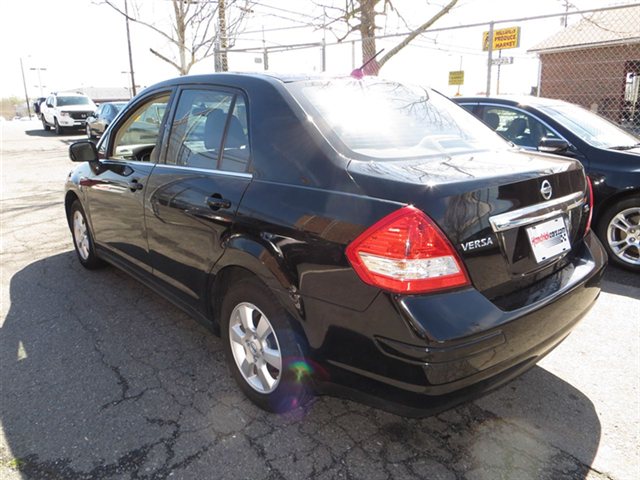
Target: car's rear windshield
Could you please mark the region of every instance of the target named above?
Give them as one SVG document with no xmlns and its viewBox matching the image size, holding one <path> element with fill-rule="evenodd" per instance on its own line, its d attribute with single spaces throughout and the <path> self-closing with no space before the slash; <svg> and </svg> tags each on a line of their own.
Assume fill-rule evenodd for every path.
<svg viewBox="0 0 640 480">
<path fill-rule="evenodd" d="M 346 147 L 351 153 L 377 159 L 409 158 L 437 154 L 503 148 L 507 146 L 506 142 L 464 110 L 433 90 L 372 77 L 366 77 L 362 80 L 350 79 L 308 81 L 291 83 L 286 85 L 312 119 L 338 149 Z"/>
<path fill-rule="evenodd" d="M 57 105 L 60 106 L 85 105 L 90 105 L 91 101 L 88 97 L 82 96 L 61 96 L 57 98 Z"/>
</svg>

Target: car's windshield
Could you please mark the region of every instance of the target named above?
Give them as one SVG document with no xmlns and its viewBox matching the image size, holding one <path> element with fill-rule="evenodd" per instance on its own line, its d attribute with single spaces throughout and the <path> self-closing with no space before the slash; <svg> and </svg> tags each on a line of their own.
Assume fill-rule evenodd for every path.
<svg viewBox="0 0 640 480">
<path fill-rule="evenodd" d="M 505 148 L 508 144 L 472 116 L 437 92 L 420 87 L 369 77 L 361 80 L 349 79 L 340 80 L 297 82 L 287 85 L 321 129 L 327 130 L 328 138 L 335 137 L 353 153 L 381 159 L 404 158 L 446 153 L 501 148 Z"/>
<path fill-rule="evenodd" d="M 89 105 L 92 103 L 90 99 L 84 96 L 58 96 L 57 99 L 57 105 L 60 106 L 83 105 Z"/>
<path fill-rule="evenodd" d="M 556 120 L 567 128 L 573 133 L 586 142 L 593 146 L 603 148 L 629 148 L 638 144 L 639 139 L 621 129 L 601 116 L 595 114 L 584 108 L 570 104 L 557 104 L 555 105 L 539 106 L 540 110 Z"/>
</svg>

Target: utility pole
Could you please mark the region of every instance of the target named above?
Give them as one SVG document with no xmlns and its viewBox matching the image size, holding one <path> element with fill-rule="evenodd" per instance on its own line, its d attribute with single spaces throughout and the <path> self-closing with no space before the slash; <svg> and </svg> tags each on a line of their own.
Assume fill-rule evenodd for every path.
<svg viewBox="0 0 640 480">
<path fill-rule="evenodd" d="M 125 9 L 125 13 L 126 29 L 128 50 L 129 62 L 129 68 L 131 83 L 131 87 L 132 97 L 136 96 L 136 88 L 135 84 L 133 64 L 131 44 L 130 35 L 129 21 L 128 8 L 128 0 L 125 0 L 124 5 Z"/>
<path fill-rule="evenodd" d="M 266 72 L 269 68 L 268 61 L 268 50 L 267 50 L 265 37 L 264 30 L 264 26 L 262 26 L 262 33 L 263 53 L 263 63 L 264 69 Z"/>
<path fill-rule="evenodd" d="M 322 67 L 321 71 L 326 73 L 326 17 L 326 8 L 323 8 L 323 37 L 322 42 L 321 59 Z"/>
<path fill-rule="evenodd" d="M 20 56 L 20 64 L 22 76 L 24 90 L 26 102 L 28 113 L 29 119 L 31 119 L 31 114 L 29 100 L 26 84 L 25 76 L 24 71 L 22 58 Z"/>
<path fill-rule="evenodd" d="M 227 39 L 226 18 L 226 11 L 225 0 L 218 0 L 219 33 L 220 39 L 219 57 L 220 59 L 220 68 L 222 72 L 228 71 L 228 60 L 227 55 L 228 43 Z"/>
</svg>

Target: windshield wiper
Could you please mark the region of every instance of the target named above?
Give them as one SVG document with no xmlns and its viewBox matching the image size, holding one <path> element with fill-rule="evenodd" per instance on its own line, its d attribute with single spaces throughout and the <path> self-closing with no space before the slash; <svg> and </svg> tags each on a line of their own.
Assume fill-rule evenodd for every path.
<svg viewBox="0 0 640 480">
<path fill-rule="evenodd" d="M 635 143 L 637 144 L 631 145 L 614 146 L 608 147 L 609 149 L 622 151 L 629 150 L 637 148 L 640 148 L 640 143 Z"/>
</svg>

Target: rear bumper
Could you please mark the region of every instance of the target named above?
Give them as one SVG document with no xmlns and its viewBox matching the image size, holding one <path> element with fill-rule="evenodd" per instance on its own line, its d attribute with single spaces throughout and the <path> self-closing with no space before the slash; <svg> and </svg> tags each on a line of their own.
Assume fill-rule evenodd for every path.
<svg viewBox="0 0 640 480">
<path fill-rule="evenodd" d="M 376 333 L 374 325 L 368 339 L 376 347 L 360 352 L 368 357 L 366 361 L 352 355 L 334 355 L 335 349 L 329 349 L 322 360 L 327 367 L 326 381 L 320 384 L 321 390 L 357 398 L 394 412 L 411 416 L 435 413 L 503 384 L 531 367 L 560 343 L 591 308 L 600 293 L 599 285 L 606 263 L 605 253 L 595 236 L 590 232 L 572 263 L 534 286 L 528 291 L 520 291 L 512 304 L 522 303 L 519 307 L 508 311 L 501 309 L 473 288 L 427 296 L 388 298 L 408 325 L 416 341 L 399 340 L 390 330 Z M 380 298 L 368 308 L 380 308 Z M 358 340 L 365 345 L 361 335 Z M 350 345 L 356 349 L 352 338 Z"/>
</svg>

